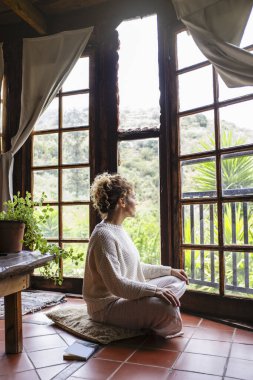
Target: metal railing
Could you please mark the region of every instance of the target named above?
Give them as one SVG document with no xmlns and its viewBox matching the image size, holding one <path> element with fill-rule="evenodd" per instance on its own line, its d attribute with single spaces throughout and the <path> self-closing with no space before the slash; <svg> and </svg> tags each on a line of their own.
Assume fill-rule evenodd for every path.
<svg viewBox="0 0 253 380">
<path fill-rule="evenodd" d="M 217 260 L 215 252 L 215 247 L 219 248 L 215 241 L 215 209 L 214 204 L 198 204 L 194 203 L 189 205 L 188 222 L 190 226 L 190 244 L 196 244 L 196 231 L 198 234 L 199 245 L 203 245 L 203 249 L 198 249 L 194 250 L 191 246 L 190 257 L 190 266 L 187 267 L 190 279 L 190 283 L 204 287 L 219 288 L 219 271 L 215 269 L 215 259 Z M 241 206 L 240 211 L 240 219 L 243 224 L 243 242 L 240 242 L 240 245 L 249 245 L 249 236 L 248 232 L 249 212 L 253 207 L 249 206 L 248 202 L 234 201 L 229 203 L 231 210 L 229 221 L 231 232 L 231 244 L 234 245 L 234 251 L 230 250 L 229 252 L 232 261 L 230 267 L 232 270 L 232 277 L 230 282 L 226 276 L 225 290 L 249 294 L 253 294 L 253 288 L 250 282 L 250 252 L 240 252 L 236 251 L 236 246 L 237 240 L 236 233 L 238 218 L 236 204 L 240 202 Z M 216 196 L 216 191 L 208 191 L 204 192 L 188 192 L 183 194 L 183 199 L 209 197 L 211 198 Z M 204 249 L 205 241 L 204 207 L 208 206 L 209 222 L 209 250 Z M 222 195 L 226 196 L 245 195 L 253 194 L 253 189 L 236 189 L 234 190 L 224 190 Z M 207 274 L 205 268 L 206 267 L 205 256 L 207 251 L 209 251 L 208 272 Z M 199 216 L 198 231 L 195 225 L 196 218 L 195 214 L 197 210 Z M 185 230 L 185 223 L 186 219 L 183 212 L 183 237 Z M 238 269 L 238 263 L 240 253 L 240 265 L 244 269 Z M 210 245 L 214 245 L 214 250 L 210 250 Z M 228 259 L 225 254 L 225 267 Z M 225 212 L 223 208 L 223 227 L 224 225 L 224 214 Z M 197 252 L 199 256 L 198 261 L 196 261 L 196 256 Z M 253 259 L 253 245 L 252 247 L 252 261 Z"/>
</svg>

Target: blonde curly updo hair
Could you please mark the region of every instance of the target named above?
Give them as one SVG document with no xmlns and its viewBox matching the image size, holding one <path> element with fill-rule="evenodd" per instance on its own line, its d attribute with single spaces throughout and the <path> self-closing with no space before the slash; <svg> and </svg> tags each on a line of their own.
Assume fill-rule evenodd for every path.
<svg viewBox="0 0 253 380">
<path fill-rule="evenodd" d="M 128 182 L 125 178 L 118 174 L 110 174 L 106 172 L 96 176 L 96 177 L 91 187 L 91 198 L 94 207 L 99 213 L 103 217 L 109 213 L 110 211 L 114 210 L 119 199 L 120 198 L 126 196 L 132 192 L 133 188 L 132 184 Z"/>
</svg>

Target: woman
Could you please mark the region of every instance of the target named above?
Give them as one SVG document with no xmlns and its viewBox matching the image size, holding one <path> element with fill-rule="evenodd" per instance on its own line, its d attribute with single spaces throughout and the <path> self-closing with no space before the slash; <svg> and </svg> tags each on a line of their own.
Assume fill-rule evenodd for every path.
<svg viewBox="0 0 253 380">
<path fill-rule="evenodd" d="M 134 217 L 136 204 L 133 187 L 126 179 L 117 174 L 111 175 L 106 172 L 96 177 L 91 187 L 91 198 L 94 206 L 104 219 L 95 228 L 90 239 L 86 260 L 83 293 L 83 297 L 87 304 L 88 312 L 92 319 L 96 321 L 134 329 L 147 328 L 166 338 L 181 335 L 182 323 L 179 308 L 180 304 L 179 299 L 184 293 L 188 279 L 184 271 L 166 266 L 140 263 L 139 254 L 133 242 L 122 226 L 123 221 L 128 217 Z"/>
</svg>

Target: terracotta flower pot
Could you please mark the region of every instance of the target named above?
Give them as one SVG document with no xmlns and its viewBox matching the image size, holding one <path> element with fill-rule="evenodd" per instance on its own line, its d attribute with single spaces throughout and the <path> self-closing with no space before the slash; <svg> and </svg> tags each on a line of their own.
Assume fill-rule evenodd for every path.
<svg viewBox="0 0 253 380">
<path fill-rule="evenodd" d="M 17 221 L 10 221 L 0 220 L 0 253 L 16 253 L 21 251 L 22 249 L 22 240 L 24 235 L 25 225 L 24 223 Z"/>
</svg>

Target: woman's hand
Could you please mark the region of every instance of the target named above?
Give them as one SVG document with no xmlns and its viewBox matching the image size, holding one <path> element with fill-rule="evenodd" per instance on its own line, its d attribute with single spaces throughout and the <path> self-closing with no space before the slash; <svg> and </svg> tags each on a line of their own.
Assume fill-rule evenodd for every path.
<svg viewBox="0 0 253 380">
<path fill-rule="evenodd" d="M 178 299 L 174 294 L 174 293 L 169 290 L 165 288 L 157 288 L 155 295 L 155 297 L 157 297 L 169 304 L 176 307 L 176 306 L 180 306 L 180 303 Z"/>
<path fill-rule="evenodd" d="M 189 284 L 188 276 L 187 275 L 183 269 L 177 269 L 171 268 L 171 275 L 176 277 L 187 283 L 185 284 Z"/>
</svg>

